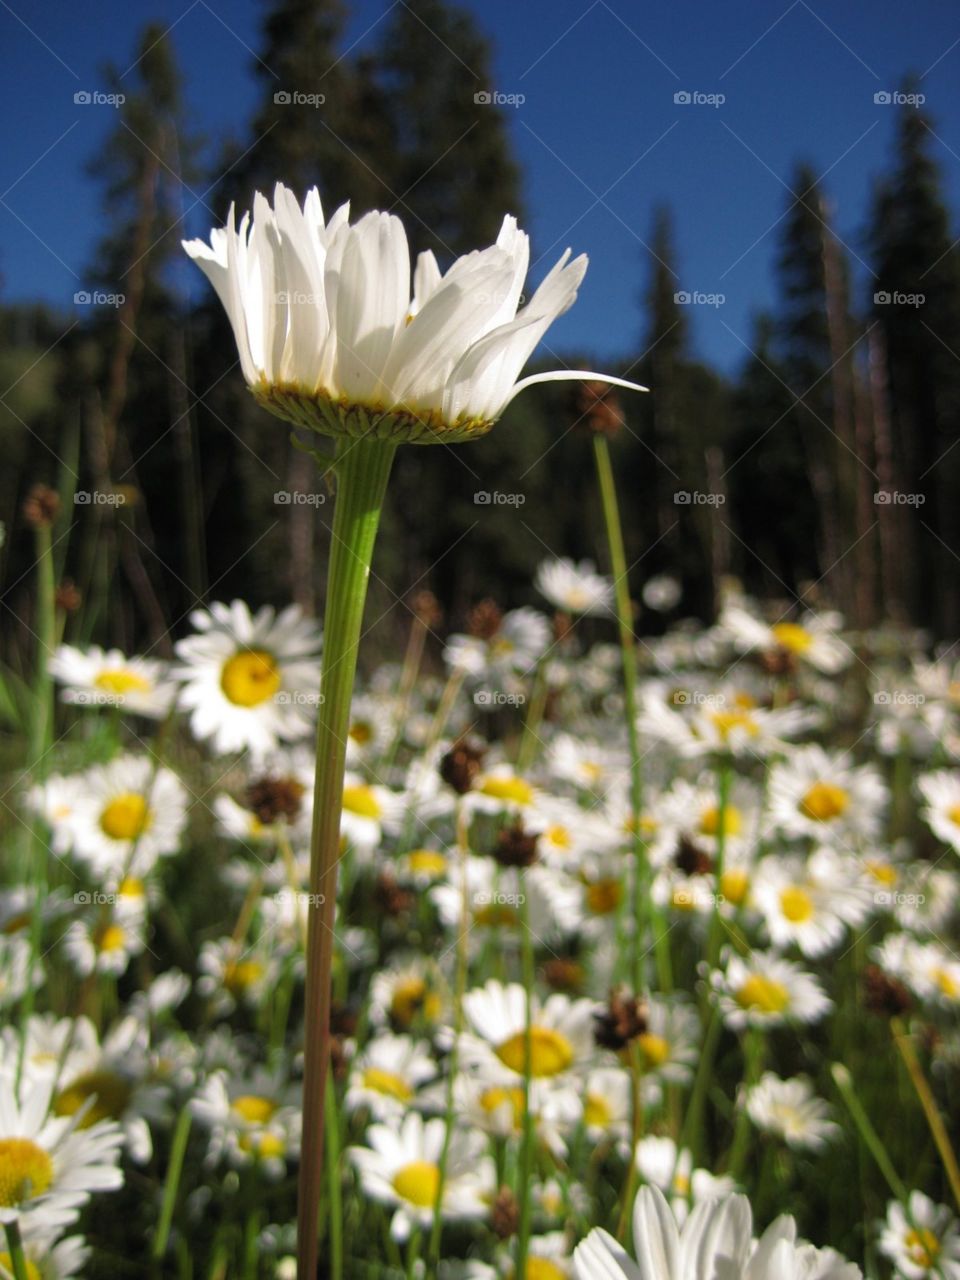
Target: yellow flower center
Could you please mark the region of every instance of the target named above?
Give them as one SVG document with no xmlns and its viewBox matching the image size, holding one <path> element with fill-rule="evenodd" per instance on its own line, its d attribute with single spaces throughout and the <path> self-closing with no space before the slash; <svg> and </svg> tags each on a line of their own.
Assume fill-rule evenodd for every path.
<svg viewBox="0 0 960 1280">
<path fill-rule="evenodd" d="M 375 1067 L 370 1067 L 364 1071 L 362 1079 L 364 1087 L 371 1090 L 401 1101 L 407 1101 L 412 1095 L 412 1090 L 408 1084 L 401 1076 Z"/>
<path fill-rule="evenodd" d="M 143 794 L 128 792 L 117 795 L 108 802 L 100 815 L 100 825 L 103 832 L 112 839 L 120 841 L 134 840 L 151 827 L 153 815 Z"/>
<path fill-rule="evenodd" d="M 26 1280 L 43 1280 L 41 1273 L 37 1266 L 30 1260 L 24 1257 Z M 4 1252 L 0 1254 L 0 1268 L 2 1268 L 5 1274 L 13 1275 L 14 1271 L 11 1257 L 9 1253 Z"/>
<path fill-rule="evenodd" d="M 382 817 L 382 808 L 372 788 L 363 784 L 345 786 L 343 793 L 343 807 L 345 811 L 360 817 L 376 821 Z"/>
<path fill-rule="evenodd" d="M 518 1087 L 514 1088 L 500 1087 L 495 1086 L 487 1089 L 480 1095 L 480 1102 L 484 1111 L 491 1114 L 506 1105 L 510 1105 L 513 1125 L 515 1129 L 519 1129 L 524 1113 L 523 1090 Z"/>
<path fill-rule="evenodd" d="M 794 654 L 804 654 L 809 650 L 813 642 L 813 637 L 807 630 L 798 624 L 790 623 L 777 623 L 770 629 L 778 645 Z"/>
<path fill-rule="evenodd" d="M 23 1138 L 2 1138 L 0 1142 L 0 1207 L 13 1208 L 32 1198 L 42 1195 L 48 1190 L 53 1179 L 53 1163 L 48 1153 L 31 1140 Z"/>
<path fill-rule="evenodd" d="M 145 893 L 144 883 L 140 878 L 127 876 L 123 879 L 118 887 L 118 894 L 121 896 L 135 898 L 142 898 Z"/>
<path fill-rule="evenodd" d="M 800 812 L 806 817 L 817 822 L 829 822 L 843 815 L 849 805 L 849 795 L 844 788 L 828 782 L 818 781 L 806 793 L 799 804 Z"/>
<path fill-rule="evenodd" d="M 614 879 L 608 879 L 589 884 L 585 891 L 586 904 L 590 912 L 595 915 L 607 915 L 616 910 L 622 898 L 623 892 L 621 883 Z"/>
<path fill-rule="evenodd" d="M 411 871 L 415 874 L 422 874 L 437 878 L 445 874 L 447 863 L 445 857 L 437 851 L 422 849 L 411 852 L 408 856 L 408 864 Z"/>
<path fill-rule="evenodd" d="M 905 1236 L 905 1243 L 912 1262 L 919 1266 L 930 1268 L 935 1266 L 941 1251 L 941 1244 L 935 1234 L 928 1228 L 910 1229 Z"/>
<path fill-rule="evenodd" d="M 126 940 L 125 930 L 119 924 L 106 924 L 97 927 L 93 932 L 92 937 L 93 944 L 98 952 L 105 953 L 123 950 Z"/>
<path fill-rule="evenodd" d="M 654 816 L 643 814 L 638 822 L 634 815 L 627 816 L 623 824 L 623 830 L 625 834 L 631 835 L 652 836 L 658 831 L 660 823 Z"/>
<path fill-rule="evenodd" d="M 676 1194 L 685 1197 L 689 1195 L 690 1189 L 690 1179 L 685 1173 L 677 1172 L 673 1178 L 673 1189 Z"/>
<path fill-rule="evenodd" d="M 933 975 L 942 995 L 949 999 L 954 1000 L 960 995 L 960 986 L 954 976 L 944 969 L 937 969 Z"/>
<path fill-rule="evenodd" d="M 559 848 L 567 849 L 571 846 L 572 842 L 570 831 L 566 827 L 559 825 L 555 825 L 546 829 L 542 836 L 543 840 Z"/>
<path fill-rule="evenodd" d="M 877 860 L 868 860 L 865 864 L 868 871 L 878 882 L 887 886 L 892 886 L 896 884 L 899 878 L 899 874 L 895 866 L 889 863 Z"/>
<path fill-rule="evenodd" d="M 122 695 L 133 692 L 148 692 L 151 687 L 150 682 L 141 675 L 127 669 L 118 668 L 110 670 L 104 670 L 97 675 L 94 681 L 96 687 L 108 693 Z"/>
<path fill-rule="evenodd" d="M 552 1028 L 533 1026 L 530 1033 L 530 1051 L 531 1075 L 535 1077 L 550 1077 L 561 1073 L 568 1069 L 574 1058 L 573 1048 L 567 1039 Z M 526 1044 L 526 1031 L 521 1031 L 502 1042 L 495 1050 L 497 1057 L 510 1069 L 519 1074 L 524 1072 Z"/>
<path fill-rule="evenodd" d="M 780 892 L 780 905 L 783 916 L 792 923 L 800 924 L 812 919 L 815 910 L 812 898 L 805 890 L 797 886 L 789 886 Z"/>
<path fill-rule="evenodd" d="M 728 805 L 724 808 L 722 825 L 724 837 L 735 837 L 741 833 L 743 823 L 742 814 L 736 807 Z M 699 830 L 702 834 L 712 836 L 719 836 L 721 827 L 720 812 L 717 807 L 710 807 L 702 812 Z"/>
<path fill-rule="evenodd" d="M 263 976 L 264 968 L 260 962 L 251 960 L 249 961 L 227 962 L 224 967 L 223 979 L 224 985 L 231 994 L 236 996 L 246 991 Z"/>
<path fill-rule="evenodd" d="M 754 1009 L 766 1013 L 780 1013 L 787 1009 L 790 1002 L 789 992 L 783 984 L 759 974 L 753 974 L 746 979 L 736 993 L 735 998 L 740 1007 L 746 1010 Z"/>
<path fill-rule="evenodd" d="M 277 1106 L 273 1100 L 260 1095 L 240 1095 L 232 1101 L 231 1108 L 245 1123 L 256 1125 L 266 1124 L 276 1112 Z"/>
<path fill-rule="evenodd" d="M 352 723 L 348 731 L 348 735 L 353 741 L 362 746 L 367 744 L 374 738 L 374 733 L 372 728 L 369 723 L 361 721 Z"/>
<path fill-rule="evenodd" d="M 720 879 L 720 890 L 724 898 L 735 906 L 741 905 L 745 899 L 749 888 L 749 877 L 747 872 L 740 868 L 731 868 L 723 872 Z"/>
<path fill-rule="evenodd" d="M 954 805 L 948 810 L 947 815 L 950 821 L 955 825 L 960 826 L 960 805 Z"/>
<path fill-rule="evenodd" d="M 245 707 L 257 706 L 272 698 L 279 691 L 282 681 L 281 674 L 273 655 L 264 650 L 243 650 L 235 654 L 224 663 L 221 673 L 221 689 L 228 700 L 235 705 Z"/>
<path fill-rule="evenodd" d="M 722 741 L 726 743 L 734 730 L 741 730 L 751 737 L 757 736 L 759 727 L 753 717 L 746 710 L 733 710 L 731 711 L 712 711 L 708 714 Z"/>
<path fill-rule="evenodd" d="M 645 1033 L 638 1037 L 638 1043 L 646 1066 L 655 1068 L 661 1066 L 670 1058 L 670 1043 L 664 1038 L 652 1033 Z"/>
<path fill-rule="evenodd" d="M 238 1145 L 241 1150 L 249 1154 L 265 1159 L 282 1157 L 285 1153 L 286 1147 L 282 1137 L 268 1131 L 263 1132 L 243 1133 L 239 1136 Z"/>
<path fill-rule="evenodd" d="M 485 779 L 480 789 L 481 793 L 495 799 L 523 806 L 529 805 L 533 799 L 533 789 L 526 781 L 518 777 L 502 777 L 492 776 Z"/>
<path fill-rule="evenodd" d="M 612 1117 L 611 1109 L 606 1099 L 600 1095 L 592 1093 L 588 1093 L 584 1106 L 583 1116 L 585 1125 L 596 1128 L 606 1129 L 610 1124 Z"/>
<path fill-rule="evenodd" d="M 519 924 L 519 912 L 513 907 L 503 904 L 494 904 L 482 907 L 474 912 L 473 918 L 474 924 L 491 928 L 502 927 L 513 927 Z"/>
<path fill-rule="evenodd" d="M 525 1280 L 567 1280 L 567 1273 L 549 1259 L 534 1256 L 527 1259 L 525 1270 Z"/>
<path fill-rule="evenodd" d="M 439 1169 L 435 1164 L 424 1161 L 414 1161 L 402 1167 L 394 1176 L 392 1184 L 394 1189 L 401 1198 L 420 1208 L 429 1208 L 435 1205 L 440 1181 Z"/>
<path fill-rule="evenodd" d="M 403 1027 L 408 1027 L 419 1012 L 429 1022 L 433 1022 L 439 1017 L 441 1010 L 441 1001 L 436 993 L 429 991 L 424 980 L 419 978 L 410 978 L 399 981 L 395 987 L 390 1007 L 390 1014 L 394 1021 Z"/>
<path fill-rule="evenodd" d="M 52 1109 L 57 1116 L 74 1116 L 90 1099 L 94 1100 L 80 1123 L 79 1128 L 88 1128 L 102 1120 L 117 1120 L 124 1114 L 130 1102 L 132 1091 L 130 1084 L 116 1073 L 105 1071 L 94 1071 L 77 1077 L 55 1096 Z"/>
</svg>

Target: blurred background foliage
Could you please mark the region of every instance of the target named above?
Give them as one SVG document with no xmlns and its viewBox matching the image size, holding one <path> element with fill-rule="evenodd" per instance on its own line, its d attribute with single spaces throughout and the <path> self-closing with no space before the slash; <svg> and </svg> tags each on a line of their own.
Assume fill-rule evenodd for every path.
<svg viewBox="0 0 960 1280">
<path fill-rule="evenodd" d="M 490 82 L 493 49 L 470 15 L 445 0 L 409 0 L 381 24 L 377 46 L 359 55 L 341 49 L 345 11 L 338 0 L 271 0 L 263 5 L 261 110 L 226 147 L 211 172 L 199 171 L 203 140 L 184 112 L 174 52 L 160 27 L 146 26 L 115 133 L 89 170 L 103 192 L 104 237 L 88 273 L 90 286 L 125 298 L 73 323 L 42 305 L 0 305 L 0 379 L 11 388 L 0 405 L 0 517 L 6 524 L 4 601 L 21 623 L 6 627 L 5 658 L 22 668 L 31 649 L 32 542 L 18 514 L 25 492 L 37 480 L 64 488 L 67 497 L 54 532 L 60 575 L 75 582 L 85 607 L 64 619 L 67 638 L 165 654 L 197 603 L 234 597 L 322 608 L 330 505 L 276 504 L 277 491 L 323 492 L 311 460 L 291 446 L 286 428 L 257 408 L 243 387 L 229 327 L 210 289 L 186 299 L 170 283 L 191 186 L 224 218 L 281 179 L 302 193 L 318 183 L 328 212 L 349 197 L 355 215 L 378 206 L 403 217 L 415 250 L 433 248 L 442 263 L 494 239 L 504 211 L 523 215 L 523 181 L 500 110 L 472 98 Z M 666 206 L 642 232 L 652 252 L 638 261 L 635 354 L 616 371 L 651 386 L 650 396 L 625 396 L 626 426 L 613 443 L 635 594 L 654 573 L 670 572 L 683 582 L 682 614 L 708 618 L 728 574 L 761 596 L 839 606 L 858 627 L 886 620 L 926 626 L 934 636 L 953 636 L 959 620 L 960 260 L 923 109 L 904 107 L 887 172 L 876 189 L 857 250 L 878 275 L 867 298 L 852 289 L 848 250 L 833 233 L 830 197 L 800 160 L 779 228 L 778 306 L 756 317 L 749 355 L 735 379 L 719 375 L 692 354 L 673 272 L 683 264 Z M 426 586 L 436 592 L 451 627 L 483 596 L 511 605 L 532 601 L 532 569 L 545 555 L 593 555 L 602 544 L 588 445 L 570 385 L 552 383 L 522 395 L 484 443 L 400 452 L 377 557 L 371 611 L 385 647 L 406 627 L 410 594 Z M 914 292 L 922 279 L 924 308 L 875 304 L 873 292 Z M 320 110 L 275 101 L 278 85 L 327 99 Z M 124 505 L 73 503 L 72 489 L 123 493 Z M 548 353 L 545 366 L 595 367 L 591 352 Z M 676 504 L 677 491 L 723 494 L 719 507 Z M 881 490 L 925 495 L 921 508 L 874 500 Z M 479 491 L 523 495 L 520 505 L 476 504 Z"/>
</svg>

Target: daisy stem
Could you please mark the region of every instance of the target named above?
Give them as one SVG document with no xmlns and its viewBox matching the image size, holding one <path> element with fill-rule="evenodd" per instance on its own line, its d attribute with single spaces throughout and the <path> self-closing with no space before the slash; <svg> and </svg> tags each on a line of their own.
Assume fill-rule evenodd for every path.
<svg viewBox="0 0 960 1280">
<path fill-rule="evenodd" d="M 857 1095 L 849 1070 L 840 1063 L 834 1063 L 831 1070 L 836 1085 L 848 1109 L 863 1143 L 872 1156 L 896 1199 L 906 1206 L 908 1199 L 908 1190 L 899 1177 L 881 1140 L 870 1120 Z"/>
<path fill-rule="evenodd" d="M 636 1040 L 631 1040 L 628 1047 L 631 1082 L 631 1154 L 629 1168 L 622 1199 L 616 1234 L 617 1240 L 622 1244 L 627 1245 L 626 1235 L 630 1212 L 634 1202 L 637 1180 L 636 1150 L 643 1134 L 643 1103 L 642 1088 L 643 1084 L 642 1067 Z"/>
<path fill-rule="evenodd" d="M 533 936 L 529 926 L 529 911 L 527 901 L 525 872 L 521 870 L 519 877 L 519 899 L 523 984 L 526 992 L 525 1013 L 522 1134 L 518 1178 L 519 1224 L 517 1244 L 517 1261 L 515 1271 L 516 1277 L 525 1277 L 527 1273 L 527 1260 L 532 1214 L 532 1192 L 534 1129 L 531 1102 L 533 1004 L 534 973 Z"/>
<path fill-rule="evenodd" d="M 740 1183 L 751 1134 L 751 1123 L 744 1097 L 738 1110 L 734 1126 L 734 1133 L 728 1161 L 728 1174 Z M 750 1028 L 745 1035 L 743 1049 L 745 1064 L 742 1082 L 745 1092 L 758 1082 L 762 1071 L 766 1047 L 766 1042 L 762 1031 L 756 1028 Z"/>
<path fill-rule="evenodd" d="M 921 1104 L 958 1208 L 960 1208 L 960 1169 L 957 1158 L 932 1091 L 916 1054 L 911 1038 L 898 1018 L 893 1018 L 890 1025 L 895 1044 L 903 1060 Z"/>
<path fill-rule="evenodd" d="M 28 1270 L 23 1248 L 21 1235 L 18 1221 L 15 1219 L 5 1224 L 5 1229 L 14 1280 L 28 1280 Z"/>
<path fill-rule="evenodd" d="M 660 988 L 667 993 L 672 987 L 670 956 L 666 931 L 660 927 L 650 893 L 649 863 L 642 830 L 643 808 L 642 758 L 638 724 L 637 690 L 638 676 L 632 605 L 629 590 L 628 571 L 608 440 L 602 433 L 593 435 L 594 454 L 614 584 L 624 680 L 624 705 L 630 757 L 631 807 L 633 811 L 635 868 L 634 885 L 634 928 L 632 968 L 634 990 L 638 992 L 645 988 L 646 936 L 652 929 Z"/>
<path fill-rule="evenodd" d="M 522 774 L 529 768 L 535 758 L 537 745 L 541 742 L 540 731 L 549 692 L 549 687 L 546 671 L 546 663 L 540 662 L 536 669 L 518 751 L 516 764 L 517 772 Z"/>
<path fill-rule="evenodd" d="M 326 1166 L 330 1215 L 329 1219 L 330 1247 L 330 1280 L 343 1280 L 343 1266 L 342 1196 L 340 1178 L 340 1134 L 333 1078 L 328 1074 L 325 1090 L 325 1119 L 327 1132 L 326 1153 Z"/>
<path fill-rule="evenodd" d="M 721 911 L 722 903 L 722 885 L 725 859 L 727 815 L 731 782 L 731 773 L 728 757 L 723 757 L 718 765 L 717 780 L 717 808 L 716 855 L 714 872 L 716 885 L 714 907 L 708 934 L 707 960 L 710 967 L 715 967 L 719 956 L 723 931 Z"/>
<path fill-rule="evenodd" d="M 364 606 L 375 540 L 395 446 L 381 440 L 338 440 L 335 467 L 338 483 L 329 559 L 320 704 L 318 710 L 316 771 L 312 830 L 305 999 L 303 1123 L 298 1195 L 298 1280 L 315 1280 L 317 1272 L 319 1203 L 323 1178 L 324 1110 L 329 1059 L 332 951 L 347 735 Z"/>
<path fill-rule="evenodd" d="M 156 1261 L 161 1260 L 165 1255 L 168 1242 L 192 1119 L 189 1106 L 184 1106 L 178 1117 L 173 1135 L 164 1186 L 160 1215 L 154 1236 L 151 1252 L 152 1258 Z"/>
</svg>

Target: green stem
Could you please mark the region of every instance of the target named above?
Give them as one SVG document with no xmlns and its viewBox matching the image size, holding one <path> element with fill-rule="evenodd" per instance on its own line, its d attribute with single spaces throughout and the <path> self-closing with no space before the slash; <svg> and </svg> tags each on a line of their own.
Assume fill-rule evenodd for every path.
<svg viewBox="0 0 960 1280">
<path fill-rule="evenodd" d="M 728 1163 L 728 1172 L 738 1183 L 740 1182 L 751 1133 L 751 1123 L 746 1106 L 746 1096 L 744 1096 L 736 1117 L 734 1132 Z M 745 1033 L 744 1052 L 746 1060 L 743 1078 L 743 1086 L 745 1093 L 759 1081 L 764 1061 L 766 1043 L 763 1032 L 756 1028 L 752 1028 Z"/>
<path fill-rule="evenodd" d="M 715 871 L 715 897 L 707 941 L 707 963 L 712 968 L 716 967 L 720 952 L 723 934 L 721 909 L 722 905 L 722 885 L 725 863 L 727 815 L 732 774 L 728 757 L 724 756 L 718 764 L 717 777 L 717 820 Z"/>
<path fill-rule="evenodd" d="M 151 1253 L 154 1260 L 163 1259 L 167 1247 L 192 1119 L 189 1107 L 185 1106 L 180 1113 L 174 1131 L 165 1181 L 160 1215 L 153 1241 Z"/>
<path fill-rule="evenodd" d="M 632 954 L 633 989 L 638 992 L 645 988 L 645 939 L 652 928 L 660 988 L 666 992 L 673 989 L 668 939 L 650 895 L 650 867 L 642 831 L 643 808 L 643 776 L 637 700 L 638 673 L 632 607 L 629 590 L 628 571 L 608 440 L 603 434 L 593 435 L 594 454 L 614 583 L 616 610 L 622 656 L 624 687 L 624 703 L 630 760 L 631 798 L 634 826 L 634 932 Z"/>
<path fill-rule="evenodd" d="M 534 977 L 533 937 L 529 925 L 529 911 L 527 901 L 525 872 L 519 874 L 520 922 L 523 981 L 526 995 L 525 1016 L 522 1133 L 518 1176 L 517 1198 L 519 1203 L 520 1217 L 518 1233 L 516 1277 L 525 1277 L 527 1273 L 527 1260 L 532 1214 L 532 1189 L 534 1136 L 534 1126 L 531 1104 L 532 1044 Z"/>
<path fill-rule="evenodd" d="M 549 690 L 545 662 L 541 662 L 536 669 L 518 750 L 516 767 L 518 773 L 524 773 L 533 762 L 540 739 L 540 730 L 546 706 Z"/>
<path fill-rule="evenodd" d="M 340 1137 L 333 1078 L 328 1074 L 326 1085 L 325 1116 L 327 1134 L 326 1153 L 326 1166 L 329 1204 L 330 1280 L 343 1280 L 343 1229 L 342 1196 L 340 1177 Z"/>
<path fill-rule="evenodd" d="M 855 1124 L 862 1142 L 873 1157 L 879 1169 L 895 1197 L 906 1206 L 908 1198 L 907 1188 L 899 1177 L 881 1140 L 860 1101 L 857 1095 L 850 1072 L 841 1064 L 835 1063 L 831 1069 L 834 1080 Z"/>
<path fill-rule="evenodd" d="M 678 1149 L 689 1146 L 692 1152 L 695 1164 L 702 1145 L 704 1112 L 707 1092 L 713 1073 L 714 1060 L 722 1026 L 722 1020 L 716 1005 L 711 1005 L 693 1089 L 681 1133 Z"/>
<path fill-rule="evenodd" d="M 14 1280 L 28 1280 L 28 1271 L 18 1221 L 14 1220 L 5 1224 L 5 1228 Z"/>
<path fill-rule="evenodd" d="M 316 1280 L 318 1252 L 317 1225 L 322 1182 L 325 1090 L 329 1056 L 332 950 L 347 734 L 364 605 L 374 544 L 395 446 L 388 442 L 339 440 L 335 464 L 338 485 L 329 561 L 324 637 L 324 655 L 317 732 L 317 752 L 311 854 L 305 999 L 303 1127 L 298 1196 L 298 1274 L 301 1280 Z"/>
</svg>

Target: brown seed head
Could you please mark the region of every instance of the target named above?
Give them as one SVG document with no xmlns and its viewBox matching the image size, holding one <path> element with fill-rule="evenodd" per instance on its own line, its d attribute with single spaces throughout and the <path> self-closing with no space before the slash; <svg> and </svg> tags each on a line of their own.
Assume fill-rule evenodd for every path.
<svg viewBox="0 0 960 1280">
<path fill-rule="evenodd" d="M 507 1186 L 502 1186 L 494 1198 L 491 1208 L 491 1226 L 498 1239 L 507 1240 L 517 1233 L 520 1222 L 519 1206 L 511 1189 Z"/>
<path fill-rule="evenodd" d="M 22 505 L 22 515 L 27 524 L 34 528 L 49 527 L 53 522 L 57 514 L 60 503 L 58 493 L 46 485 L 37 483 L 31 487 Z"/>
<path fill-rule="evenodd" d="M 595 381 L 586 381 L 578 384 L 576 406 L 580 421 L 580 425 L 590 432 L 614 436 L 625 426 L 625 419 L 616 389 L 607 384 Z"/>
<path fill-rule="evenodd" d="M 897 978 L 885 972 L 880 966 L 872 964 L 865 967 L 861 979 L 865 1007 L 872 1013 L 889 1018 L 902 1015 L 912 1007 L 913 999 L 907 987 Z"/>
<path fill-rule="evenodd" d="M 440 777 L 459 794 L 463 795 L 470 791 L 476 778 L 480 773 L 485 751 L 461 738 L 442 759 L 439 766 Z"/>
<path fill-rule="evenodd" d="M 518 818 L 515 822 L 500 831 L 492 855 L 496 861 L 505 867 L 528 867 L 538 860 L 537 844 L 539 836 L 535 833 L 529 833 L 524 830 L 522 820 Z"/>
<path fill-rule="evenodd" d="M 270 826 L 282 819 L 291 822 L 297 818 L 301 810 L 304 787 L 297 779 L 290 777 L 281 778 L 264 777 L 251 782 L 246 791 L 246 807 L 254 812 L 259 821 L 265 825 Z"/>
<path fill-rule="evenodd" d="M 65 578 L 56 589 L 55 598 L 56 607 L 62 611 L 68 613 L 76 612 L 82 604 L 82 595 L 72 579 Z"/>
<path fill-rule="evenodd" d="M 503 616 L 502 611 L 493 599 L 487 598 L 474 605 L 467 615 L 467 632 L 471 636 L 485 641 L 491 639 L 499 630 Z"/>
<path fill-rule="evenodd" d="M 618 1052 L 625 1048 L 632 1040 L 646 1032 L 648 1007 L 643 998 L 622 989 L 611 991 L 607 1007 L 602 1013 L 594 1015 L 596 1023 L 594 1037 L 597 1046 Z"/>
</svg>

